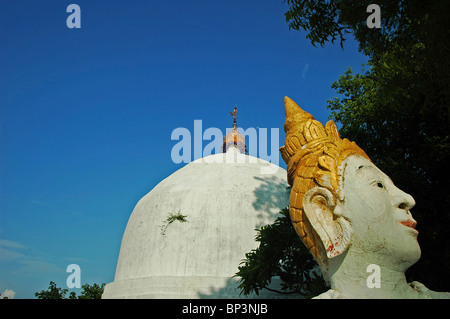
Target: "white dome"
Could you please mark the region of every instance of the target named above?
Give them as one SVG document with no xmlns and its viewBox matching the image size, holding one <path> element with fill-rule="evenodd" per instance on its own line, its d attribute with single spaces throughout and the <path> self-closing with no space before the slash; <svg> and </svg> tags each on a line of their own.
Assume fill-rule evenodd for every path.
<svg viewBox="0 0 450 319">
<path fill-rule="evenodd" d="M 228 298 L 239 297 L 240 291 L 236 289 L 237 278 L 233 278 L 246 254 L 258 246 L 255 241 L 256 229 L 272 222 L 279 216 L 278 212 L 287 206 L 289 201 L 285 170 L 264 160 L 241 154 L 235 150 L 230 149 L 226 153 L 213 155 L 191 162 L 162 181 L 138 202 L 129 220 L 123 237 L 114 281 L 105 287 L 103 298 Z M 185 222 L 175 219 L 168 225 L 166 221 L 170 215 L 185 216 Z M 270 297 L 271 293 L 267 291 L 268 295 L 260 293 L 260 297 Z"/>
</svg>

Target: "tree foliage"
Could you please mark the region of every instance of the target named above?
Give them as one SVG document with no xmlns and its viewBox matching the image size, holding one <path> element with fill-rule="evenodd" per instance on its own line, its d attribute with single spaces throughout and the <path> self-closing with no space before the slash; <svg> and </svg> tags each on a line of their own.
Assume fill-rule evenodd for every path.
<svg viewBox="0 0 450 319">
<path fill-rule="evenodd" d="M 279 293 L 284 294 L 296 293 L 308 297 L 313 296 L 325 291 L 325 284 L 319 270 L 316 262 L 296 234 L 289 217 L 289 209 L 285 208 L 280 213 L 274 224 L 261 227 L 257 232 L 256 241 L 259 242 L 259 247 L 246 254 L 246 259 L 242 262 L 236 275 L 241 278 L 239 287 L 244 295 L 254 292 L 258 294 L 260 290 L 267 289 L 271 282 L 272 278 L 278 276 L 282 281 L 282 287 Z"/>
<path fill-rule="evenodd" d="M 82 285 L 82 289 L 81 293 L 78 297 L 78 299 L 101 299 L 104 290 L 105 284 L 97 285 L 99 284 L 95 283 L 92 285 L 86 284 Z"/>
<path fill-rule="evenodd" d="M 285 13 L 285 17 L 291 30 L 306 31 L 306 36 L 314 46 L 318 45 L 323 46 L 327 43 L 334 43 L 338 41 L 342 47 L 349 36 L 353 36 L 359 43 L 360 50 L 365 54 L 370 56 L 374 53 L 379 55 L 389 51 L 392 43 L 396 43 L 402 46 L 407 47 L 415 43 L 429 43 L 441 46 L 441 50 L 448 46 L 443 38 L 448 31 L 449 24 L 448 13 L 449 5 L 447 0 L 379 0 L 375 2 L 381 8 L 381 29 L 368 29 L 366 22 L 368 16 L 367 7 L 374 2 L 370 0 L 317 0 L 313 1 L 303 0 L 284 0 L 289 6 L 289 10 Z"/>
<path fill-rule="evenodd" d="M 105 285 L 106 284 L 99 285 L 95 283 L 92 285 L 86 284 L 82 285 L 82 289 L 81 293 L 78 297 L 74 291 L 71 291 L 67 298 L 66 296 L 68 292 L 68 289 L 64 289 L 59 287 L 52 281 L 50 281 L 49 288 L 46 290 L 42 290 L 34 294 L 37 299 L 101 299 Z"/>
</svg>

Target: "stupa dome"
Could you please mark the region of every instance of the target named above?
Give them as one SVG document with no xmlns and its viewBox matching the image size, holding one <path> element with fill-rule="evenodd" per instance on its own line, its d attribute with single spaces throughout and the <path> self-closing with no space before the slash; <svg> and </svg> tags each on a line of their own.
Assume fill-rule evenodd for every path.
<svg viewBox="0 0 450 319">
<path fill-rule="evenodd" d="M 261 159 L 241 153 L 237 147 L 229 147 L 226 153 L 211 155 L 191 162 L 162 181 L 138 202 L 129 219 L 122 241 L 114 281 L 105 287 L 103 298 L 235 298 L 242 297 L 237 287 L 237 278 L 233 278 L 246 254 L 258 246 L 255 240 L 256 229 L 273 222 L 279 215 L 279 211 L 287 206 L 289 201 L 285 169 Z M 267 298 L 275 297 L 276 293 L 263 289 L 258 297 Z"/>
<path fill-rule="evenodd" d="M 287 172 L 283 168 L 264 160 L 248 155 L 244 136 L 238 132 L 236 123 L 237 107 L 230 113 L 234 119 L 233 130 L 225 136 L 222 148 L 223 153 L 207 156 L 191 162 L 162 181 L 138 202 L 129 219 L 122 241 L 114 281 L 106 286 L 102 298 L 238 298 L 242 297 L 238 288 L 238 280 L 235 276 L 239 266 L 246 254 L 259 245 L 255 240 L 256 229 L 274 222 L 282 209 L 288 206 L 290 192 L 287 187 Z M 282 296 L 272 290 L 261 290 L 258 295 L 249 295 L 250 298 L 278 298 Z M 271 288 L 280 289 L 280 280 L 277 278 L 272 278 Z"/>
</svg>

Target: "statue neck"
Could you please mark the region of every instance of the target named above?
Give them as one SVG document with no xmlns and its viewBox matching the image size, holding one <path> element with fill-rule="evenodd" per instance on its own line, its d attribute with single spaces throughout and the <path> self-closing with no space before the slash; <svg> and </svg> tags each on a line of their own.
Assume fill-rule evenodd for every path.
<svg viewBox="0 0 450 319">
<path fill-rule="evenodd" d="M 364 299 L 391 298 L 420 298 L 419 294 L 407 283 L 405 275 L 406 270 L 399 267 L 391 266 L 389 261 L 378 254 L 373 254 L 365 252 L 357 251 L 350 247 L 344 254 L 329 260 L 330 264 L 328 272 L 331 288 L 340 294 L 345 298 L 360 298 Z"/>
</svg>

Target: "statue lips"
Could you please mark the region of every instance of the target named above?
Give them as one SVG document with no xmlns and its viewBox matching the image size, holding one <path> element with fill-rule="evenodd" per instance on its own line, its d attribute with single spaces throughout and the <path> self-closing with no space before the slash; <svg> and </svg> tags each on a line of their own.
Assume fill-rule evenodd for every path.
<svg viewBox="0 0 450 319">
<path fill-rule="evenodd" d="M 418 232 L 415 228 L 417 224 L 417 222 L 413 219 L 408 219 L 406 220 L 400 221 L 399 223 L 411 229 L 414 233 L 418 234 Z"/>
</svg>

